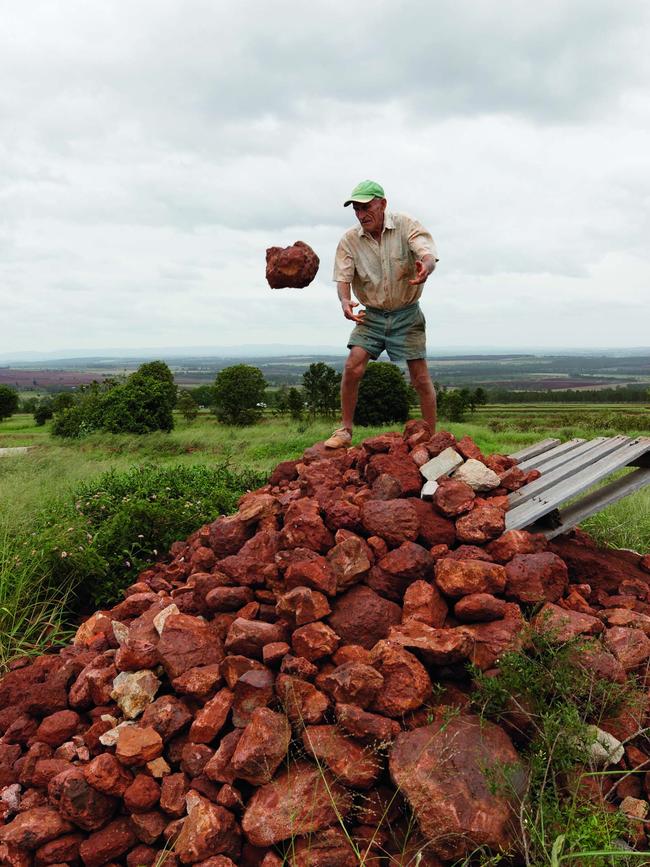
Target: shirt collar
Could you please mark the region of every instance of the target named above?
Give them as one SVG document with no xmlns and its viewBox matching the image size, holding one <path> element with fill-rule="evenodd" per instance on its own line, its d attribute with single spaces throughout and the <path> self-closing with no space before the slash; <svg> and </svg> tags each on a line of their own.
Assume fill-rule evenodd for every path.
<svg viewBox="0 0 650 867">
<path fill-rule="evenodd" d="M 395 229 L 395 225 L 392 212 L 384 211 L 384 230 L 390 230 Z M 372 237 L 366 233 L 363 227 L 360 224 L 357 228 L 357 232 L 360 237 Z"/>
</svg>

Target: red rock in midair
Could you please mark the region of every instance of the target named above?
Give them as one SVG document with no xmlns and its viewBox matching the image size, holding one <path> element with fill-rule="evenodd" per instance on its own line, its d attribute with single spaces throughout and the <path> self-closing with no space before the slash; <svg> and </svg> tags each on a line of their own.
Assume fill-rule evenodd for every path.
<svg viewBox="0 0 650 867">
<path fill-rule="evenodd" d="M 304 288 L 312 282 L 318 272 L 319 258 L 309 245 L 301 241 L 296 241 L 293 245 L 285 248 L 271 247 L 266 250 L 266 278 L 269 285 L 272 289 L 289 288 Z"/>
</svg>

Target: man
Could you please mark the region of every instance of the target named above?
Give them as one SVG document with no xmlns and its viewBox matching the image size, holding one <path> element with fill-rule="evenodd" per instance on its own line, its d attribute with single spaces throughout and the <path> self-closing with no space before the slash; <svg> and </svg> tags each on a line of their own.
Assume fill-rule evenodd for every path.
<svg viewBox="0 0 650 867">
<path fill-rule="evenodd" d="M 405 214 L 389 212 L 383 188 L 374 181 L 366 180 L 357 185 L 343 206 L 352 205 L 360 226 L 348 230 L 343 236 L 336 250 L 334 277 L 344 317 L 356 323 L 348 343 L 350 352 L 345 364 L 341 386 L 342 424 L 325 443 L 326 447 L 335 448 L 350 445 L 359 385 L 370 359 L 376 360 L 385 348 L 391 361 L 407 361 L 411 382 L 419 396 L 422 416 L 434 432 L 436 423 L 436 396 L 426 362 L 425 319 L 418 302 L 424 285 L 438 262 L 435 244 L 430 234 L 419 222 Z M 366 309 L 354 312 L 361 302 Z M 352 302 L 352 291 L 358 300 Z"/>
</svg>

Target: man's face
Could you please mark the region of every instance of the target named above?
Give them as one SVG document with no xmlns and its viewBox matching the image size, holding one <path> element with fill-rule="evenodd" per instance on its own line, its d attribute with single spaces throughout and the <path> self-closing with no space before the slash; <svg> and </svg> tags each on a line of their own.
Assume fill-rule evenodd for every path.
<svg viewBox="0 0 650 867">
<path fill-rule="evenodd" d="M 385 198 L 375 198 L 367 203 L 352 202 L 353 208 L 358 219 L 365 232 L 369 234 L 380 234 L 383 228 L 384 214 L 387 202 Z"/>
</svg>

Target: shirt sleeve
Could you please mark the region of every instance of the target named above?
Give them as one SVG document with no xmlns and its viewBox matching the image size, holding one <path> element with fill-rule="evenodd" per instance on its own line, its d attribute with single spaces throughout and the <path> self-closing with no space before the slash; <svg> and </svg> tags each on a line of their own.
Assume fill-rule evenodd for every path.
<svg viewBox="0 0 650 867">
<path fill-rule="evenodd" d="M 417 258 L 421 258 L 425 255 L 432 255 L 437 263 L 438 258 L 436 245 L 431 235 L 425 227 L 418 221 L 409 217 L 407 228 L 407 234 L 409 246 L 412 251 Z"/>
<path fill-rule="evenodd" d="M 344 282 L 351 283 L 355 272 L 355 266 L 353 256 L 345 237 L 343 237 L 339 243 L 335 255 L 333 279 L 336 282 Z"/>
</svg>

